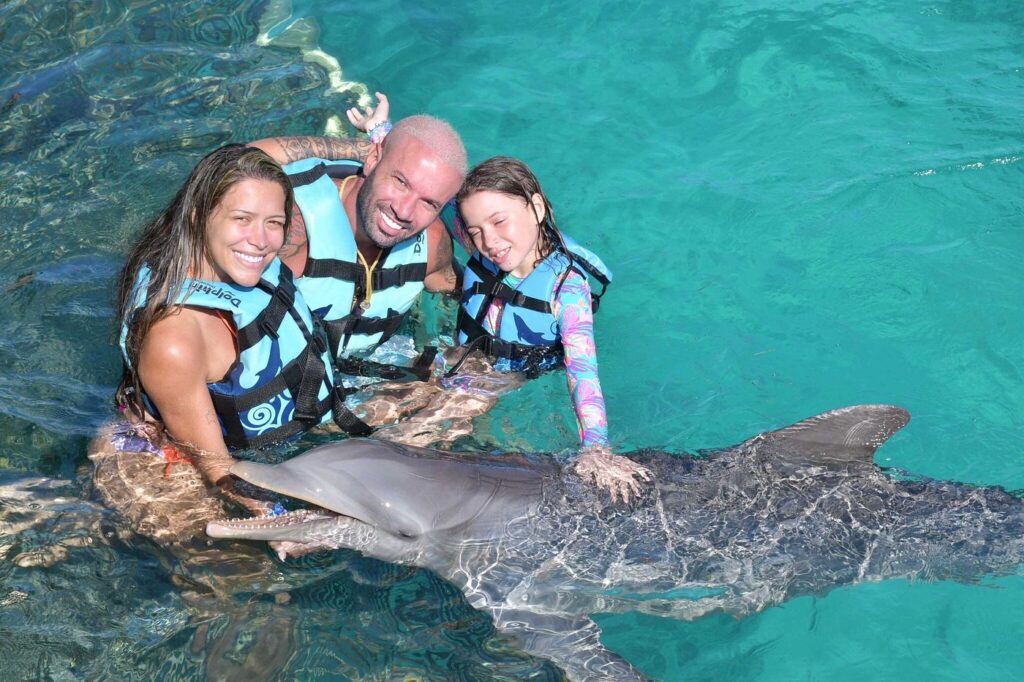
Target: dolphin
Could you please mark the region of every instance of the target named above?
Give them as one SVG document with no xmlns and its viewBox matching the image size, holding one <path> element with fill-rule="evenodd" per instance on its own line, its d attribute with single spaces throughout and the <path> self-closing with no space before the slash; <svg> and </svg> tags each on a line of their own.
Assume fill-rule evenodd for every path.
<svg viewBox="0 0 1024 682">
<path fill-rule="evenodd" d="M 984 576 L 1016 573 L 1024 561 L 1024 500 L 998 487 L 980 487 L 884 471 L 873 463 L 874 451 L 910 420 L 906 410 L 888 405 L 864 405 L 837 409 L 755 437 L 733 447 L 684 456 L 649 450 L 627 455 L 650 469 L 656 482 L 628 505 L 612 505 L 607 495 L 548 457 L 462 455 L 370 440 L 350 440 L 324 445 L 276 466 L 241 461 L 231 472 L 257 486 L 304 500 L 316 506 L 274 518 L 211 522 L 206 528 L 210 537 L 310 543 L 314 547 L 350 548 L 385 561 L 427 567 L 457 585 L 475 607 L 491 612 L 500 631 L 510 634 L 529 652 L 555 661 L 571 679 L 644 679 L 628 662 L 601 646 L 593 613 L 633 611 L 689 620 L 719 610 L 741 617 L 799 595 L 823 594 L 835 586 L 895 578 L 972 581 Z"/>
</svg>

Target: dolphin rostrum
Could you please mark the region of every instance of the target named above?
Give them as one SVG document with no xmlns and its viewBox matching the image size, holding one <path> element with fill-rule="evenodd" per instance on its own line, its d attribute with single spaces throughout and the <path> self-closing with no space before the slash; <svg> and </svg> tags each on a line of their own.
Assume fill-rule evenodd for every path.
<svg viewBox="0 0 1024 682">
<path fill-rule="evenodd" d="M 460 587 L 473 606 L 492 612 L 498 628 L 516 638 L 527 651 L 554 660 L 573 679 L 643 679 L 627 662 L 601 646 L 591 613 L 633 611 L 688 620 L 719 609 L 741 617 L 800 594 L 821 594 L 838 585 L 887 579 L 967 580 L 1016 572 L 1024 562 L 1024 501 L 1002 489 L 887 474 L 872 463 L 874 451 L 909 421 L 909 414 L 898 406 L 864 405 L 835 410 L 753 438 L 737 446 L 693 456 L 644 451 L 627 455 L 650 469 L 656 483 L 630 505 L 611 505 L 606 494 L 551 461 L 521 456 L 467 456 L 369 440 L 348 440 L 322 446 L 276 466 L 245 462 L 234 465 L 231 472 L 255 485 L 307 501 L 318 507 L 273 518 L 209 523 L 209 536 L 307 543 L 317 547 L 351 548 L 382 560 L 430 568 Z"/>
</svg>

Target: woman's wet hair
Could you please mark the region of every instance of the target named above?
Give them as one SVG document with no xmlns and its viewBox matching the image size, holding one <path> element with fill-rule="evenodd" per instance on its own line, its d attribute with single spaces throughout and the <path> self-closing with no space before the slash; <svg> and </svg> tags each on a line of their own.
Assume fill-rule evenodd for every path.
<svg viewBox="0 0 1024 682">
<path fill-rule="evenodd" d="M 209 153 L 196 165 L 169 205 L 147 225 L 129 250 L 117 286 L 117 328 L 119 333 L 126 320 L 129 324 L 125 347 L 128 358 L 114 401 L 141 417 L 143 413 L 140 383 L 137 372 L 139 353 L 144 338 L 154 324 L 170 313 L 187 279 L 200 271 L 207 256 L 207 221 L 227 192 L 239 182 L 250 179 L 271 181 L 281 185 L 285 195 L 285 236 L 290 228 L 294 197 L 290 181 L 278 163 L 260 149 L 239 144 L 228 144 Z M 144 265 L 149 268 L 149 282 L 145 292 L 138 292 L 135 284 Z M 137 307 L 136 302 L 141 294 L 145 301 Z"/>
<path fill-rule="evenodd" d="M 572 254 L 566 247 L 557 225 L 553 209 L 537 178 L 527 165 L 519 159 L 505 156 L 494 156 L 475 166 L 467 175 L 462 187 L 456 196 L 457 203 L 479 191 L 492 191 L 523 200 L 533 211 L 540 227 L 538 258 L 537 265 L 558 247 L 572 263 Z M 533 206 L 532 199 L 534 195 L 539 195 L 545 208 L 544 220 L 539 219 Z M 568 274 L 568 268 L 562 279 Z"/>
</svg>

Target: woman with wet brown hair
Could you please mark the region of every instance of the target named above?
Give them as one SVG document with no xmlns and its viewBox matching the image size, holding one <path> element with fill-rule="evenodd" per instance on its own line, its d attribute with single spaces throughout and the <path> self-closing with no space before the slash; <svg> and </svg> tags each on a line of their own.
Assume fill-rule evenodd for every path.
<svg viewBox="0 0 1024 682">
<path fill-rule="evenodd" d="M 277 257 L 288 233 L 293 203 L 292 187 L 280 166 L 260 149 L 233 144 L 222 147 L 202 158 L 169 205 L 144 230 L 131 247 L 118 286 L 118 322 L 125 365 L 116 400 L 127 421 L 114 426 L 110 437 L 114 452 L 155 455 L 169 469 L 175 461 L 193 462 L 205 479 L 230 493 L 231 479 L 227 471 L 235 457 L 250 448 L 277 442 L 331 420 L 334 391 L 325 348 L 315 334 L 311 315 L 294 286 L 291 273 Z M 254 512 L 264 509 L 249 503 Z"/>
</svg>

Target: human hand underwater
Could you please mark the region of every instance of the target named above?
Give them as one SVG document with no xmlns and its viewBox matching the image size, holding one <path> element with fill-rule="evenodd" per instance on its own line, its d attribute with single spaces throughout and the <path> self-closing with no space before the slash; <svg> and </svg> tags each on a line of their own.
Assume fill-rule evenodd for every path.
<svg viewBox="0 0 1024 682">
<path fill-rule="evenodd" d="M 584 449 L 574 464 L 575 471 L 583 480 L 592 482 L 609 491 L 613 502 L 617 502 L 621 496 L 622 502 L 629 502 L 631 495 L 640 496 L 641 486 L 639 479 L 649 483 L 652 479 L 650 471 L 645 467 L 623 456 L 614 454 L 605 446 L 592 446 Z"/>
<path fill-rule="evenodd" d="M 389 102 L 386 96 L 380 92 L 375 93 L 378 100 L 378 104 L 376 108 L 366 106 L 361 112 L 358 106 L 350 108 L 345 112 L 349 121 L 356 129 L 364 132 L 368 132 L 389 119 Z"/>
<path fill-rule="evenodd" d="M 260 500 L 250 496 L 247 483 L 230 476 L 218 482 L 217 489 L 221 495 L 235 505 L 247 511 L 254 517 L 260 518 L 279 515 L 285 509 L 279 505 L 265 500 Z M 299 557 L 323 549 L 320 545 L 281 540 L 267 542 L 270 547 L 282 561 L 289 557 Z"/>
<path fill-rule="evenodd" d="M 215 484 L 220 495 L 235 505 L 258 517 L 267 516 L 273 508 L 273 504 L 256 499 L 240 489 L 240 480 L 228 475 L 223 477 Z"/>
</svg>

